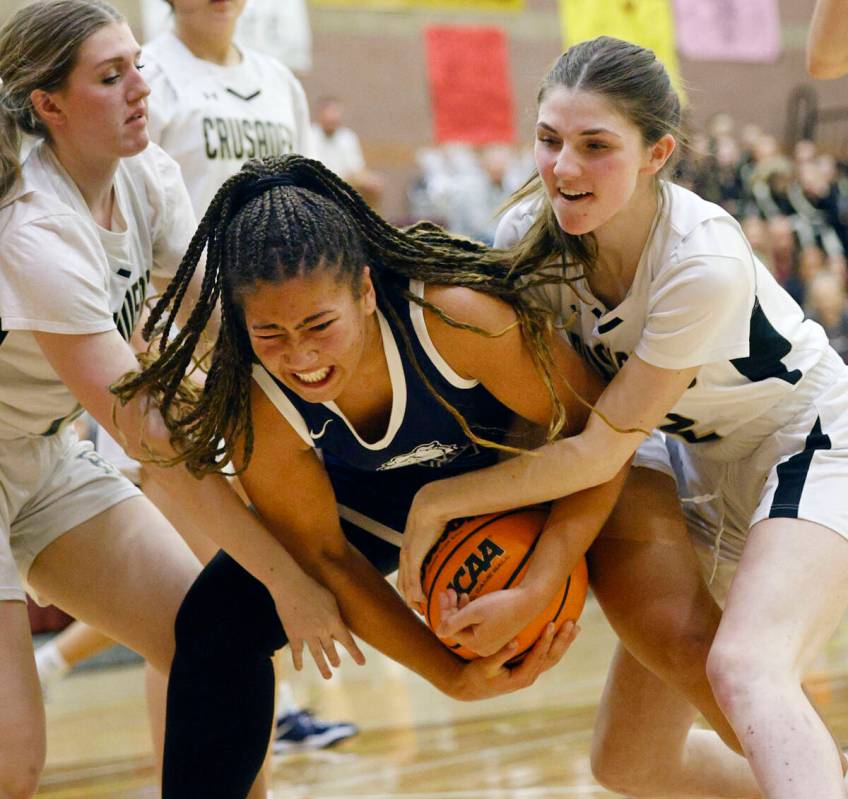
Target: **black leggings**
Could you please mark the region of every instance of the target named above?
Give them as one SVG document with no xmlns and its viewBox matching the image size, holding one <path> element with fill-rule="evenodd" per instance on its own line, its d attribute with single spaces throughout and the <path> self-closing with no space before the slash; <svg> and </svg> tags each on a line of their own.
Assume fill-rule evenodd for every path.
<svg viewBox="0 0 848 799">
<path fill-rule="evenodd" d="M 162 799 L 244 799 L 262 766 L 270 737 L 274 711 L 274 676 L 271 655 L 288 642 L 271 596 L 266 587 L 221 550 L 203 570 L 184 599 L 175 622 L 176 647 L 168 688 Z M 397 568 L 398 549 L 343 523 L 346 535 L 384 575 Z"/>
</svg>

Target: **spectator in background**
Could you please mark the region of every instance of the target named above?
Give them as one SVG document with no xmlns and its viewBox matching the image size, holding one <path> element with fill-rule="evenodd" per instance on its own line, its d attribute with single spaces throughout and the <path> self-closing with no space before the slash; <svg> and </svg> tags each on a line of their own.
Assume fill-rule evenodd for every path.
<svg viewBox="0 0 848 799">
<path fill-rule="evenodd" d="M 355 188 L 372 207 L 378 206 L 383 192 L 384 182 L 382 175 L 367 169 L 358 134 L 343 124 L 345 106 L 337 97 L 325 96 L 318 101 L 315 121 L 312 126 L 312 145 L 314 157 Z"/>
<path fill-rule="evenodd" d="M 848 74 L 848 0 L 818 0 L 814 10 L 808 38 L 806 58 L 808 71 L 813 77 L 825 79 L 835 78 Z"/>
<path fill-rule="evenodd" d="M 776 279 L 785 286 L 788 279 L 796 272 L 798 246 L 792 225 L 787 216 L 779 214 L 765 219 L 768 231 L 768 239 L 771 252 L 770 262 Z M 787 290 L 800 305 L 800 300 L 788 287 Z"/>
<path fill-rule="evenodd" d="M 845 281 L 837 275 L 827 272 L 821 272 L 814 277 L 807 287 L 807 313 L 825 329 L 831 345 L 837 351 L 844 361 L 848 362 L 848 304 L 846 297 Z"/>
<path fill-rule="evenodd" d="M 754 253 L 773 275 L 776 275 L 770 237 L 768 227 L 765 221 L 761 216 L 752 213 L 745 216 L 741 223 L 743 232 Z"/>
<path fill-rule="evenodd" d="M 492 245 L 497 224 L 497 215 L 501 205 L 524 181 L 531 171 L 532 164 L 507 143 L 489 143 L 476 150 L 468 144 L 450 143 L 437 148 L 421 149 L 417 155 L 420 173 L 410 189 L 408 196 L 411 213 L 415 221 L 426 219 L 438 222 L 452 232 Z"/>
</svg>

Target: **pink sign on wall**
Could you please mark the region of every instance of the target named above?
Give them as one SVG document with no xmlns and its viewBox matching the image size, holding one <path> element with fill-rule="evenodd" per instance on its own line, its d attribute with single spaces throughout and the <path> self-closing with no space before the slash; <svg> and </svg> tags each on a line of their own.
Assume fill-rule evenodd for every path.
<svg viewBox="0 0 848 799">
<path fill-rule="evenodd" d="M 695 60 L 710 60 L 756 62 L 774 62 L 780 54 L 780 24 L 777 0 L 674 0 L 678 49 L 683 56 Z"/>
</svg>

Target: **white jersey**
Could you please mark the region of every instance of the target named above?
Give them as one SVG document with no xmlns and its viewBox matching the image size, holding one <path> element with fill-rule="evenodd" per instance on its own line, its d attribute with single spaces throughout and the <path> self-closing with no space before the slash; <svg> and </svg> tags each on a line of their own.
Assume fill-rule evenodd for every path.
<svg viewBox="0 0 848 799">
<path fill-rule="evenodd" d="M 220 66 L 195 57 L 170 30 L 155 38 L 144 47 L 145 78 L 152 89 L 148 104 L 150 137 L 179 163 L 198 218 L 202 217 L 221 184 L 238 170 L 247 159 L 296 153 L 310 154 L 310 132 L 308 106 L 303 89 L 292 72 L 275 59 L 247 48 L 242 49 L 242 62 L 233 66 Z"/>
<path fill-rule="evenodd" d="M 802 311 L 754 255 L 737 222 L 722 209 L 675 184 L 663 183 L 660 208 L 628 294 L 618 306 L 609 310 L 592 294 L 584 278 L 572 286 L 544 286 L 536 296 L 566 321 L 570 343 L 609 380 L 633 353 L 650 364 L 670 370 L 701 366 L 698 375 L 659 428 L 698 446 L 704 457 L 737 457 L 747 424 L 761 417 L 785 398 L 822 358 L 830 345 L 821 326 L 805 318 Z M 506 214 L 499 227 L 495 246 L 507 247 L 528 229 L 538 205 L 537 200 L 519 204 Z"/>
<path fill-rule="evenodd" d="M 139 315 L 151 276 L 170 278 L 176 271 L 197 224 L 177 164 L 153 143 L 139 155 L 121 160 L 114 179 L 115 201 L 111 231 L 97 225 L 76 185 L 44 143 L 37 143 L 22 166 L 22 186 L 0 212 L 0 440 L 53 433 L 80 411 L 77 401 L 46 360 L 36 342 L 32 331 L 68 334 L 92 334 L 116 329 L 128 340 Z"/>
</svg>

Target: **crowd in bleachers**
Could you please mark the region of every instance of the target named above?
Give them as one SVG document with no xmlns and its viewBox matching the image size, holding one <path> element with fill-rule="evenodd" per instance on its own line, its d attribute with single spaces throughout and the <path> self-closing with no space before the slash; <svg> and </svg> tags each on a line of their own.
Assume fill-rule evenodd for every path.
<svg viewBox="0 0 848 799">
<path fill-rule="evenodd" d="M 846 296 L 846 252 L 848 248 L 848 165 L 829 152 L 820 151 L 813 141 L 798 141 L 790 153 L 786 152 L 775 137 L 750 124 L 737 131 L 734 120 L 725 114 L 717 114 L 704 131 L 693 134 L 678 171 L 677 181 L 724 208 L 739 220 L 756 254 L 809 315 L 825 327 L 834 346 L 844 359 L 848 359 L 848 300 Z"/>
<path fill-rule="evenodd" d="M 775 138 L 753 123 L 738 127 L 728 114 L 716 114 L 703 131 L 691 133 L 674 180 L 724 208 L 740 222 L 756 254 L 811 317 L 823 325 L 840 355 L 848 361 L 848 293 L 846 289 L 846 253 L 848 249 L 848 164 L 831 153 L 819 150 L 814 142 L 802 140 L 788 154 Z M 411 219 L 433 219 L 453 231 L 491 244 L 497 221 L 497 211 L 512 192 L 522 184 L 533 171 L 532 152 L 497 143 L 476 149 L 467 145 L 453 144 L 418 152 L 418 175 L 407 193 Z"/>
</svg>

